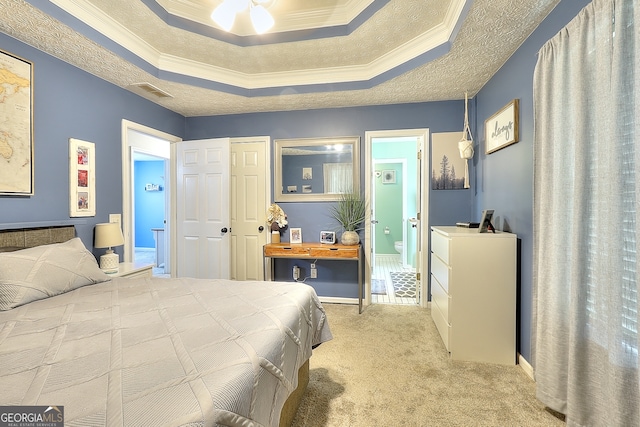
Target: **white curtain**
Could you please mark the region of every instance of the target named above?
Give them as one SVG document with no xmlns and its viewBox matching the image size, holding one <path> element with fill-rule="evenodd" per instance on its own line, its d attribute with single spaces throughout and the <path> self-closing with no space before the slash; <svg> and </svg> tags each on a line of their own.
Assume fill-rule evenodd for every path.
<svg viewBox="0 0 640 427">
<path fill-rule="evenodd" d="M 334 194 L 351 193 L 353 190 L 353 167 L 351 163 L 323 163 L 324 193 L 329 194 Z"/>
<path fill-rule="evenodd" d="M 534 364 L 538 398 L 549 407 L 565 414 L 568 426 L 640 426 L 640 392 L 638 348 L 638 248 L 640 232 L 637 210 L 640 205 L 640 9 L 637 0 L 593 0 L 578 16 L 540 49 L 534 76 L 534 110 L 535 114 L 534 155 Z"/>
</svg>

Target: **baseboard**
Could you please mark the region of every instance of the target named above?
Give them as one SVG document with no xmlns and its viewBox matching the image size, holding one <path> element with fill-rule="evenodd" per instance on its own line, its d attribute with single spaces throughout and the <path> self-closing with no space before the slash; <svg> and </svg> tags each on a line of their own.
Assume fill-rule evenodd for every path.
<svg viewBox="0 0 640 427">
<path fill-rule="evenodd" d="M 531 364 L 520 354 L 518 354 L 518 362 L 520 366 L 524 371 L 531 379 L 535 381 L 534 374 L 534 370 Z"/>
<path fill-rule="evenodd" d="M 357 298 L 335 297 L 327 297 L 319 296 L 319 299 L 321 303 L 347 304 L 358 305 L 359 303 L 358 299 Z"/>
</svg>

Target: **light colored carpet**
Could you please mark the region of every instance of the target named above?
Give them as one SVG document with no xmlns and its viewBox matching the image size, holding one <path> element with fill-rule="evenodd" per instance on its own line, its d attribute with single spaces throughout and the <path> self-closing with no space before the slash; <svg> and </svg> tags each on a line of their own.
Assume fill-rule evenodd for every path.
<svg viewBox="0 0 640 427">
<path fill-rule="evenodd" d="M 293 423 L 293 427 L 329 426 L 333 427 L 416 426 L 565 426 L 563 422 L 550 413 L 535 398 L 535 383 L 517 366 L 506 366 L 466 362 L 451 361 L 432 321 L 429 310 L 415 306 L 371 305 L 359 316 L 357 307 L 350 305 L 325 304 L 334 339 L 316 348 L 310 362 L 310 383 Z"/>
</svg>

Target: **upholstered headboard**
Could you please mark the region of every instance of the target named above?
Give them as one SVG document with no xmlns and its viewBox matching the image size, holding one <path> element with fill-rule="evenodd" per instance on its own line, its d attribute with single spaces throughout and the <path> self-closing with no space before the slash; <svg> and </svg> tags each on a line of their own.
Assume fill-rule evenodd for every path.
<svg viewBox="0 0 640 427">
<path fill-rule="evenodd" d="M 0 230 L 0 251 L 5 251 L 29 248 L 46 244 L 65 242 L 76 237 L 74 225 L 42 227 L 16 229 Z"/>
</svg>

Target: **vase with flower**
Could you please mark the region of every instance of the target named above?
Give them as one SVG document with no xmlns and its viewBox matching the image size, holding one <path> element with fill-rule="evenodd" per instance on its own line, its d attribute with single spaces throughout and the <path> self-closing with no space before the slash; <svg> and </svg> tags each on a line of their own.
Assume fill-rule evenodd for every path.
<svg viewBox="0 0 640 427">
<path fill-rule="evenodd" d="M 288 223 L 286 214 L 284 212 L 277 204 L 273 203 L 269 208 L 267 212 L 267 220 L 266 220 L 269 225 L 271 233 L 271 243 L 280 243 L 281 231 L 286 227 Z"/>
</svg>

